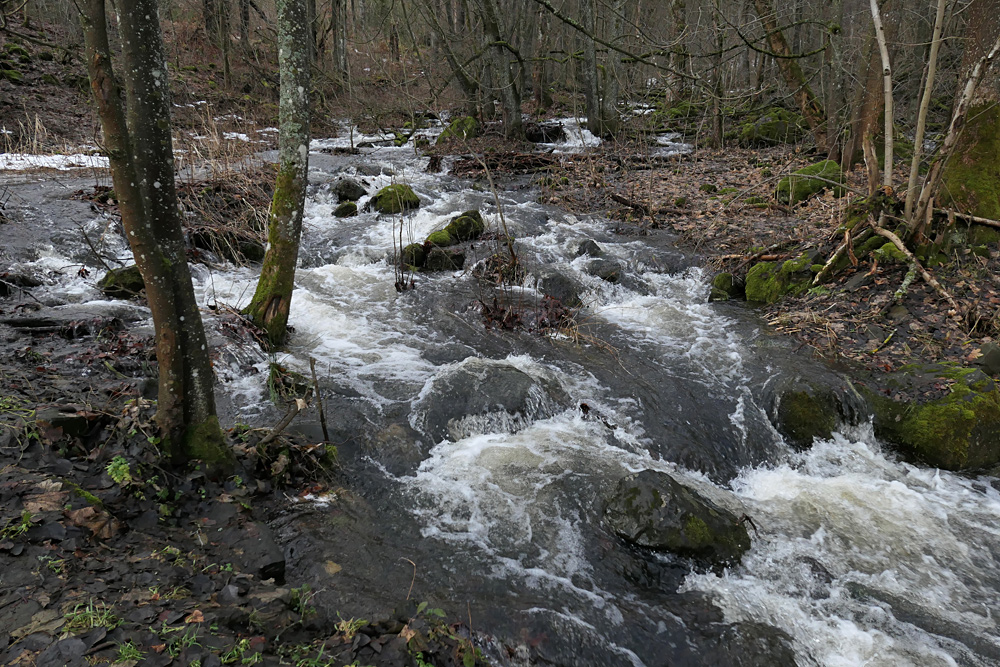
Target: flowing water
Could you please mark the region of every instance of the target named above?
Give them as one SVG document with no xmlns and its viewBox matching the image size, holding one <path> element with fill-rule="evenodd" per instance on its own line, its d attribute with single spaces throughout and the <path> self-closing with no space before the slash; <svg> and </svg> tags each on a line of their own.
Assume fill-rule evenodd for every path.
<svg viewBox="0 0 1000 667">
<path fill-rule="evenodd" d="M 793 451 L 772 428 L 765 413 L 768 389 L 779 376 L 830 373 L 766 332 L 748 308 L 707 302 L 709 276 L 671 246 L 668 238 L 615 236 L 607 219 L 574 215 L 536 203 L 538 192 L 526 182 L 510 182 L 494 193 L 466 181 L 424 171 L 426 161 L 407 148 L 380 147 L 350 158 L 313 153 L 302 254 L 290 322 L 295 331 L 283 363 L 304 371 L 315 357 L 354 501 L 329 496 L 295 524 L 289 562 L 298 575 L 319 577 L 329 601 L 353 616 L 404 598 L 408 587 L 497 640 L 493 658 L 517 664 L 518 647 L 542 662 L 565 665 L 784 664 L 819 665 L 1000 665 L 1000 632 L 994 619 L 1000 586 L 1000 496 L 993 478 L 961 476 L 902 463 L 873 436 L 869 425 L 850 426 L 803 452 Z M 583 301 L 579 330 L 548 336 L 485 327 L 478 302 L 491 296 L 467 271 L 417 275 L 415 290 L 395 291 L 393 244 L 420 241 L 458 212 L 480 208 L 493 228 L 505 225 L 529 274 L 526 286 L 505 292 L 529 311 L 541 301 L 533 278 L 554 271 L 578 284 Z M 601 526 L 602 503 L 623 475 L 647 469 L 669 472 L 735 513 L 750 515 L 759 530 L 741 564 L 723 571 L 698 569 L 682 559 L 630 549 Z M 383 185 L 405 181 L 417 191 L 423 205 L 404 216 L 331 217 L 338 200 L 328 186 L 340 174 L 365 180 L 370 194 Z M 195 271 L 202 301 L 246 304 L 255 282 L 252 270 Z M 268 413 L 262 375 L 240 373 L 236 361 L 224 387 L 240 419 Z M 474 418 L 441 419 L 452 406 L 502 404 L 509 378 L 532 384 L 520 414 L 488 409 Z M 620 269 L 616 284 L 593 275 L 595 260 L 579 249 L 594 240 Z M 94 289 L 77 278 L 65 277 L 50 289 L 75 301 L 98 300 Z M 310 564 L 337 561 L 341 579 L 322 578 Z M 562 152 L 594 142 L 577 125 Z M 55 249 L 27 263 L 47 266 L 69 261 Z M 466 265 L 493 252 L 489 243 L 479 242 Z M 314 142 L 314 150 L 343 146 L 339 139 Z"/>
</svg>

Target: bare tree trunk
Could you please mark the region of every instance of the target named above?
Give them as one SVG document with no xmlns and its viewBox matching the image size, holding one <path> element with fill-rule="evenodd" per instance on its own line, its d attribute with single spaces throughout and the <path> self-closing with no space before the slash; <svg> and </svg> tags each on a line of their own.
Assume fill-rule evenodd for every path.
<svg viewBox="0 0 1000 667">
<path fill-rule="evenodd" d="M 870 0 L 870 9 L 881 60 L 884 98 L 883 106 L 884 110 L 884 152 L 883 185 L 891 189 L 892 185 L 894 134 L 894 111 L 892 85 L 892 70 L 888 47 L 877 0 Z"/>
<path fill-rule="evenodd" d="M 335 78 L 345 85 L 349 82 L 349 74 L 347 52 L 347 10 L 345 0 L 331 0 L 332 24 L 332 39 L 331 58 L 332 70 Z"/>
<path fill-rule="evenodd" d="M 672 22 L 670 39 L 672 51 L 671 63 L 673 71 L 671 75 L 672 82 L 671 88 L 675 100 L 687 99 L 690 90 L 686 80 L 681 74 L 687 72 L 689 65 L 689 56 L 687 50 L 686 0 L 670 0 L 670 11 Z"/>
<path fill-rule="evenodd" d="M 301 233 L 308 165 L 308 149 L 310 137 L 309 97 L 310 85 L 309 24 L 306 0 L 278 0 L 278 29 L 280 84 L 279 127 L 279 168 L 269 218 L 268 244 L 255 294 L 245 312 L 259 326 L 265 329 L 272 346 L 280 345 L 285 339 Z"/>
<path fill-rule="evenodd" d="M 122 108 L 119 87 L 112 70 L 104 0 L 87 0 L 81 4 L 91 87 L 100 117 L 124 227 L 137 264 L 144 279 L 147 299 L 154 321 L 159 382 L 156 419 L 167 456 L 177 464 L 196 458 L 218 466 L 232 465 L 232 455 L 225 444 L 215 412 L 212 371 L 207 344 L 188 269 L 175 192 L 166 68 L 155 0 L 134 0 L 130 10 L 119 12 L 126 108 Z"/>
<path fill-rule="evenodd" d="M 517 77 L 512 76 L 507 48 L 511 45 L 501 38 L 499 23 L 499 13 L 495 0 L 479 0 L 479 5 L 482 10 L 483 25 L 486 37 L 490 44 L 487 48 L 487 62 L 489 62 L 494 86 L 501 102 L 505 137 L 512 139 L 523 139 L 524 133 L 521 113 L 521 98 L 517 83 Z"/>
<path fill-rule="evenodd" d="M 909 219 L 917 196 L 917 184 L 919 176 L 919 166 L 921 161 L 927 116 L 933 92 L 946 5 L 946 0 L 938 0 L 935 22 L 926 71 L 925 87 L 921 98 L 914 140 L 914 146 L 910 172 L 907 187 L 904 218 Z"/>
<path fill-rule="evenodd" d="M 580 0 L 580 21 L 587 34 L 580 36 L 583 42 L 582 79 L 586 109 L 588 128 L 594 134 L 600 136 L 602 132 L 602 126 L 600 108 L 600 96 L 597 59 L 596 54 L 596 43 L 589 35 L 596 35 L 596 0 Z"/>
<path fill-rule="evenodd" d="M 778 67 L 801 112 L 812 132 L 817 146 L 822 148 L 827 146 L 827 132 L 825 112 L 809 86 L 805 75 L 777 23 L 776 14 L 772 0 L 754 0 L 754 5 L 767 35 L 767 40 L 771 51 L 775 54 Z"/>
</svg>

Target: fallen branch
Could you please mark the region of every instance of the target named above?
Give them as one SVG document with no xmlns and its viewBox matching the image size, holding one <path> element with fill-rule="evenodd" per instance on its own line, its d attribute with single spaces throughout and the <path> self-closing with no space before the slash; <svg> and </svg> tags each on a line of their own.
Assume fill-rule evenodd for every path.
<svg viewBox="0 0 1000 667">
<path fill-rule="evenodd" d="M 691 211 L 670 207 L 659 207 L 654 209 L 649 205 L 628 198 L 617 193 L 612 192 L 609 196 L 614 201 L 651 217 L 656 214 L 667 214 L 686 215 L 691 213 Z"/>
<path fill-rule="evenodd" d="M 962 213 L 949 209 L 933 209 L 937 212 L 953 215 L 958 218 L 978 224 L 1000 228 L 1000 221 Z"/>
<path fill-rule="evenodd" d="M 314 385 L 320 420 L 321 427 L 323 432 L 325 442 L 329 442 L 329 436 L 326 421 L 322 395 L 320 389 L 315 368 L 315 359 L 310 356 L 309 360 L 312 377 Z"/>
<path fill-rule="evenodd" d="M 287 427 L 298 413 L 306 407 L 306 401 L 300 398 L 296 398 L 291 404 L 288 411 L 282 419 L 267 436 L 266 436 L 258 443 L 258 447 L 268 444 L 280 435 L 283 430 Z"/>
<path fill-rule="evenodd" d="M 905 245 L 897 235 L 890 231 L 881 227 L 881 222 L 885 216 L 880 216 L 879 222 L 873 228 L 876 233 L 891 241 L 907 258 L 925 282 L 933 288 L 948 302 L 951 307 L 953 312 L 949 313 L 953 318 L 960 321 L 962 320 L 961 309 L 955 300 L 933 276 L 921 265 L 919 261 Z"/>
</svg>

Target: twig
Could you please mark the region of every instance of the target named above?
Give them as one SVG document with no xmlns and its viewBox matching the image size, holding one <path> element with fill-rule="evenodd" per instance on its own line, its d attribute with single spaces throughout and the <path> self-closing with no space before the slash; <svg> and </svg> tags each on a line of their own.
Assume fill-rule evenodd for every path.
<svg viewBox="0 0 1000 667">
<path fill-rule="evenodd" d="M 933 288 L 948 302 L 954 313 L 949 313 L 955 319 L 961 321 L 961 314 L 962 310 L 952 297 L 936 279 L 921 265 L 919 261 L 900 239 L 897 235 L 886 229 L 882 228 L 880 224 L 876 224 L 873 228 L 876 233 L 888 239 L 905 255 L 912 265 L 920 274 L 923 280 Z M 885 217 L 880 215 L 880 222 Z"/>
<path fill-rule="evenodd" d="M 329 436 L 326 423 L 325 412 L 323 402 L 323 398 L 320 389 L 315 368 L 315 359 L 310 356 L 309 360 L 318 408 L 321 426 L 323 433 L 324 441 L 329 442 Z"/>
<path fill-rule="evenodd" d="M 402 556 L 400 559 L 410 563 L 413 568 L 413 574 L 408 592 L 405 600 L 409 600 L 412 592 L 415 581 L 416 573 L 416 564 L 411 560 Z"/>
<path fill-rule="evenodd" d="M 288 411 L 279 423 L 275 426 L 273 430 L 258 443 L 258 447 L 268 444 L 276 438 L 291 422 L 294 418 L 306 405 L 305 401 L 300 398 L 296 398 L 291 404 Z"/>
<path fill-rule="evenodd" d="M 1000 221 L 958 212 L 950 209 L 934 209 L 935 211 L 952 215 L 958 218 L 978 224 L 1000 228 Z"/>
</svg>

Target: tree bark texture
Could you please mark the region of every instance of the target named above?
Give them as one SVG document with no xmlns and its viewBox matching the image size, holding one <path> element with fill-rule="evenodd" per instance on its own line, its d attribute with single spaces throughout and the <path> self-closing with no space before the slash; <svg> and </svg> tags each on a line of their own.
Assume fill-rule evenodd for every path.
<svg viewBox="0 0 1000 667">
<path fill-rule="evenodd" d="M 952 154 L 943 168 L 939 201 L 964 213 L 995 220 L 1000 219 L 1000 65 L 995 59 L 989 64 L 971 98 L 965 126 Z M 976 65 L 992 50 L 1000 36 L 1000 0 L 974 0 L 970 9 L 960 84 L 968 79 Z"/>
<path fill-rule="evenodd" d="M 754 0 L 754 5 L 766 33 L 768 45 L 776 60 L 778 67 L 787 86 L 812 132 L 816 145 L 822 149 L 827 145 L 827 131 L 825 113 L 821 105 L 808 84 L 807 79 L 777 23 L 776 14 L 772 0 Z"/>
<path fill-rule="evenodd" d="M 302 224 L 307 177 L 310 134 L 309 101 L 310 81 L 309 24 L 305 0 L 278 0 L 278 27 L 280 90 L 279 119 L 279 167 L 269 217 L 268 247 L 255 293 L 245 312 L 256 324 L 266 330 L 270 343 L 275 346 L 282 344 L 285 340 Z"/>
<path fill-rule="evenodd" d="M 487 60 L 492 74 L 491 78 L 502 107 L 504 131 L 506 137 L 510 139 L 523 139 L 524 133 L 521 113 L 521 97 L 516 78 L 512 75 L 507 48 L 509 44 L 501 38 L 499 12 L 495 0 L 479 0 L 479 6 L 482 12 L 483 26 L 488 43 L 487 50 Z"/>
<path fill-rule="evenodd" d="M 167 74 L 155 0 L 134 0 L 130 8 L 118 13 L 125 78 L 125 110 L 122 106 L 119 87 L 113 72 L 107 34 L 104 0 L 87 0 L 82 9 L 91 87 L 100 117 L 123 223 L 133 254 L 145 282 L 147 299 L 154 321 L 159 378 L 156 420 L 162 433 L 165 452 L 175 464 L 196 458 L 221 467 L 231 464 L 232 455 L 225 444 L 215 412 L 213 385 L 214 378 L 205 336 L 190 277 L 176 201 L 172 153 Z"/>
</svg>

